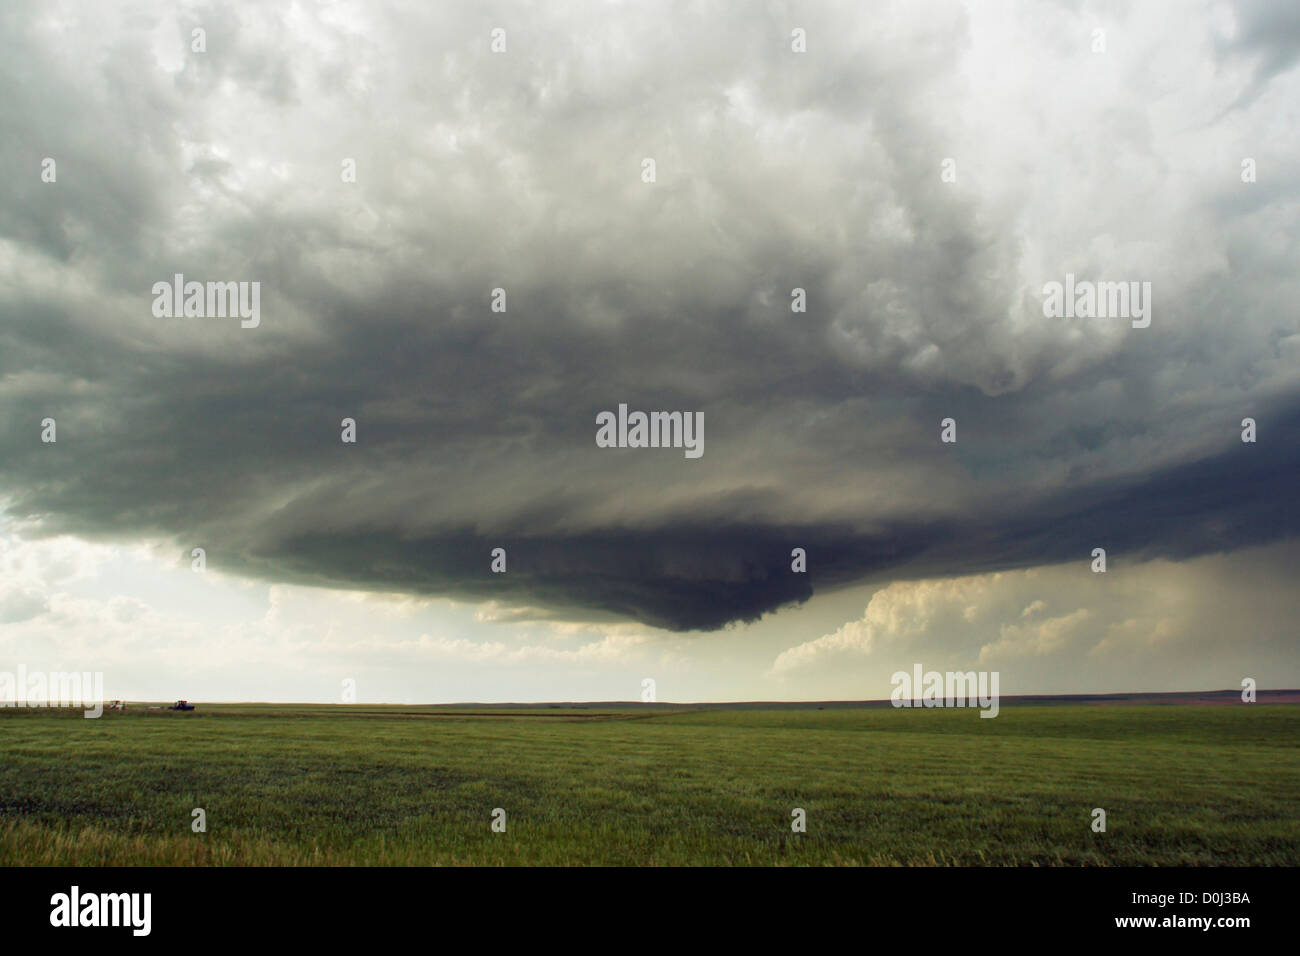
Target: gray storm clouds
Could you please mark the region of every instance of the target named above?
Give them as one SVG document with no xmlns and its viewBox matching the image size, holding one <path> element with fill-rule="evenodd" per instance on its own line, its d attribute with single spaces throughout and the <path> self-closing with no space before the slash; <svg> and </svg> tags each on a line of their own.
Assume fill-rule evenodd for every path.
<svg viewBox="0 0 1300 956">
<path fill-rule="evenodd" d="M 267 579 L 502 601 L 573 617 L 623 617 L 674 629 L 715 628 L 854 582 L 965 574 L 1078 560 L 1105 546 L 1113 559 L 1186 558 L 1293 537 L 1300 410 L 1300 333 L 1297 328 L 1297 20 L 1286 5 L 1121 8 L 1039 5 L 1008 14 L 951 4 L 905 4 L 871 12 L 852 4 L 496 7 L 67 5 L 6 3 L 0 22 L 0 498 L 32 532 L 203 545 L 213 566 Z M 1043 318 L 1041 287 L 1066 275 L 1152 282 L 1153 324 Z M 596 448 L 595 415 L 619 405 L 704 412 L 706 454 Z M 155 319 L 150 288 L 173 276 L 262 283 L 261 326 L 245 331 L 236 319 Z M 491 548 L 508 549 L 509 574 L 488 573 Z M 790 548 L 808 550 L 809 574 L 790 574 Z M 957 419 L 958 443 L 939 443 L 939 421 Z M 1256 445 L 1239 441 L 1244 416 L 1260 422 Z M 339 442 L 342 418 L 357 420 L 358 444 Z M 58 443 L 41 444 L 39 422 L 57 419 Z M 808 53 L 790 52 L 791 28 L 807 30 Z M 792 288 L 807 289 L 808 312 L 790 312 Z M 191 28 L 207 30 L 207 52 L 190 52 Z M 507 29 L 507 53 L 488 51 L 496 26 Z M 1242 158 L 1257 160 L 1258 183 L 1241 182 Z M 488 310 L 495 287 L 507 290 L 508 312 Z M 40 181 L 42 158 L 57 160 L 57 182 Z M 657 182 L 641 182 L 642 158 L 656 159 Z M 1091 51 L 1094 29 L 1105 29 L 1106 53 Z"/>
</svg>

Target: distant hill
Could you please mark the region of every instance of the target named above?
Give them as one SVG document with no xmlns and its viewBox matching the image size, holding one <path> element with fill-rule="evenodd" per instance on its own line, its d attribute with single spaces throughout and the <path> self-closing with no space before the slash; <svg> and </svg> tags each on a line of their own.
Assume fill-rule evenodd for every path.
<svg viewBox="0 0 1300 956">
<path fill-rule="evenodd" d="M 432 705 L 442 709 L 484 709 L 641 710 L 703 709 L 712 710 L 791 710 L 889 708 L 892 702 L 886 699 L 853 701 L 766 701 L 673 703 L 666 702 L 614 701 L 525 703 L 465 703 Z M 1000 706 L 1103 705 L 1141 705 L 1224 706 L 1241 704 L 1241 690 L 1231 690 L 1145 693 L 1117 693 L 1105 694 L 1000 696 Z M 1257 690 L 1257 704 L 1300 704 L 1300 689 Z"/>
</svg>

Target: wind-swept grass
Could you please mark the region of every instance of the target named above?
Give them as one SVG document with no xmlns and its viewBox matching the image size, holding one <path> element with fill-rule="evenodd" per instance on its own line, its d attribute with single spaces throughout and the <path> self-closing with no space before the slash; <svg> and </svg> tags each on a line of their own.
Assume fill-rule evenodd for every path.
<svg viewBox="0 0 1300 956">
<path fill-rule="evenodd" d="M 202 706 L 193 714 L 130 710 L 87 721 L 76 711 L 0 710 L 0 864 L 220 865 L 299 864 L 837 864 L 1296 865 L 1300 858 L 1300 707 L 1255 705 L 1232 707 L 1006 707 L 996 719 L 981 719 L 975 710 L 579 711 L 438 712 L 431 708 Z M 1107 812 L 1107 833 L 1093 833 L 1091 811 L 1099 806 Z M 807 833 L 791 832 L 791 810 L 807 812 Z M 207 812 L 207 833 L 190 831 L 194 808 Z M 506 833 L 491 830 L 492 810 L 506 810 Z"/>
</svg>

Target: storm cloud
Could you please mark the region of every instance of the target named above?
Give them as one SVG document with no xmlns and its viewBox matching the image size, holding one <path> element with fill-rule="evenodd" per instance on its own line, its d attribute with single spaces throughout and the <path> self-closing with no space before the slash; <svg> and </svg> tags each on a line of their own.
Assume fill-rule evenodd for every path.
<svg viewBox="0 0 1300 956">
<path fill-rule="evenodd" d="M 0 18 L 0 500 L 24 533 L 205 547 L 211 566 L 265 580 L 507 603 L 572 620 L 632 620 L 674 630 L 716 629 L 847 585 L 1082 562 L 1101 546 L 1114 562 L 1189 558 L 1264 544 L 1300 533 L 1293 496 L 1300 444 L 1297 56 L 1300 34 L 1278 6 L 1038 5 L 1016 18 L 978 5 L 905 3 L 869 12 L 850 4 L 495 7 L 67 5 L 14 2 Z M 619 406 L 704 413 L 705 453 L 596 447 L 596 415 Z M 228 318 L 155 318 L 150 288 L 180 272 L 189 280 L 261 282 L 261 325 L 251 330 Z M 1153 321 L 1045 318 L 1041 288 L 1066 277 L 1152 283 Z M 808 574 L 791 573 L 791 549 L 807 550 Z M 506 548 L 508 573 L 491 573 L 490 551 Z M 57 443 L 41 442 L 42 419 L 57 420 Z M 357 443 L 340 442 L 342 419 L 356 420 Z M 956 420 L 957 442 L 940 442 L 943 419 Z M 1245 417 L 1257 421 L 1257 442 L 1240 440 Z M 791 311 L 792 289 L 806 291 L 807 312 Z M 791 50 L 793 29 L 806 30 L 807 53 Z M 505 29 L 505 52 L 490 49 L 493 28 Z"/>
</svg>

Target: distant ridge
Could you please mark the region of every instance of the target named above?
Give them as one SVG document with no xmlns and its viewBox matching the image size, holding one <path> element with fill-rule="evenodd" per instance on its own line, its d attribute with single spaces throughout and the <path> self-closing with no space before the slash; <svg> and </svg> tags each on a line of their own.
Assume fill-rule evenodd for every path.
<svg viewBox="0 0 1300 956">
<path fill-rule="evenodd" d="M 389 708 L 408 711 L 430 709 L 459 712 L 479 711 L 490 717 L 491 712 L 511 711 L 562 712 L 583 711 L 637 711 L 656 712 L 718 710 L 810 710 L 889 709 L 894 706 L 890 699 L 842 700 L 699 702 L 590 701 L 407 703 L 369 701 L 350 704 L 317 702 L 201 700 L 202 706 L 272 708 L 315 708 L 364 711 L 370 708 Z M 1061 695 L 1000 695 L 999 707 L 1054 706 L 1242 706 L 1241 690 L 1229 689 L 1208 691 L 1152 692 Z M 1300 704 L 1300 689 L 1257 690 L 1257 705 Z M 165 702 L 128 701 L 128 710 L 161 709 Z"/>
<path fill-rule="evenodd" d="M 781 710 L 888 708 L 893 706 L 889 699 L 879 700 L 700 702 L 688 703 L 670 702 L 608 701 L 521 703 L 474 703 L 470 702 L 426 705 L 447 709 L 473 708 L 510 709 L 603 709 L 634 710 L 638 709 Z M 1063 695 L 1001 695 L 1000 706 L 1105 705 L 1181 705 L 1222 706 L 1242 704 L 1241 690 L 1153 692 Z M 1300 704 L 1300 689 L 1257 690 L 1257 704 Z"/>
</svg>

